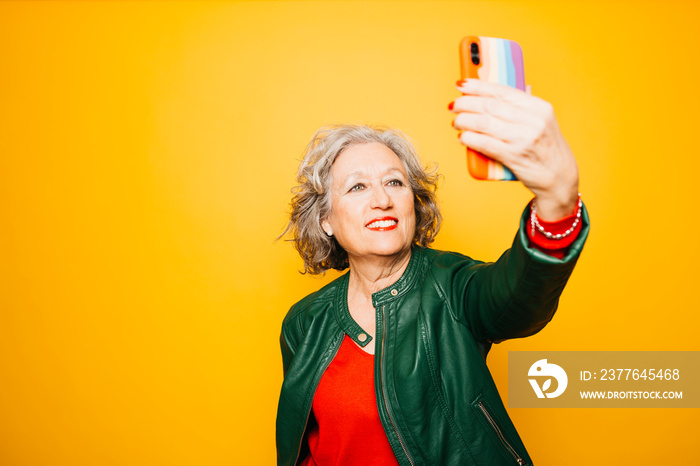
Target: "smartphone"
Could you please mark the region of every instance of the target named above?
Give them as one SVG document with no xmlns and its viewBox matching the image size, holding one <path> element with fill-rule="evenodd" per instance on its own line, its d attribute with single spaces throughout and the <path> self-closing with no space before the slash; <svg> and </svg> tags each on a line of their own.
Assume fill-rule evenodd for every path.
<svg viewBox="0 0 700 466">
<path fill-rule="evenodd" d="M 467 36 L 460 42 L 460 66 L 462 79 L 479 79 L 491 82 L 503 84 L 525 91 L 525 85 L 523 59 L 521 47 L 517 42 L 505 39 L 479 36 Z M 511 181 L 517 179 L 510 169 L 478 152 L 467 148 L 467 163 L 470 174 L 475 178 L 481 180 L 496 180 Z"/>
</svg>

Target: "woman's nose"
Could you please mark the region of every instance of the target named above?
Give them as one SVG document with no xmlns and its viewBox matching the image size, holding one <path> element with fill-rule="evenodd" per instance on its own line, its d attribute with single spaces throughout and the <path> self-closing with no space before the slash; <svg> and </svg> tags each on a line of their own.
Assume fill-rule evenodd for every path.
<svg viewBox="0 0 700 466">
<path fill-rule="evenodd" d="M 380 186 L 373 190 L 371 204 L 372 208 L 386 209 L 392 206 L 392 199 L 386 191 L 384 186 Z"/>
</svg>

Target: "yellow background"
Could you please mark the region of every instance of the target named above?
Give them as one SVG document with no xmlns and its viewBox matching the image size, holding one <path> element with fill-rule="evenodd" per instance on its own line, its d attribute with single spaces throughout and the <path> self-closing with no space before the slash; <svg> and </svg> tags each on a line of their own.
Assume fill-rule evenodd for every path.
<svg viewBox="0 0 700 466">
<path fill-rule="evenodd" d="M 552 102 L 581 167 L 581 189 L 594 221 L 591 236 L 552 324 L 537 336 L 496 346 L 488 360 L 505 400 L 508 350 L 698 350 L 698 212 L 699 3 L 675 1 L 615 1 L 135 2 L 5 2 L 0 10 L 0 465 L 192 465 L 273 464 L 276 401 L 282 377 L 278 343 L 280 322 L 290 305 L 337 275 L 314 278 L 297 273 L 302 263 L 289 243 L 273 241 L 283 227 L 299 155 L 315 129 L 336 121 L 381 123 L 399 127 L 416 139 L 425 162 L 437 161 L 445 177 L 439 192 L 446 221 L 435 245 L 492 261 L 509 245 L 529 193 L 517 183 L 476 182 L 467 176 L 464 149 L 458 145 L 446 106 L 456 95 L 458 41 L 467 34 L 512 38 L 523 46 L 527 80 L 536 94 Z M 537 465 L 697 464 L 697 409 L 510 409 L 514 421 Z"/>
</svg>

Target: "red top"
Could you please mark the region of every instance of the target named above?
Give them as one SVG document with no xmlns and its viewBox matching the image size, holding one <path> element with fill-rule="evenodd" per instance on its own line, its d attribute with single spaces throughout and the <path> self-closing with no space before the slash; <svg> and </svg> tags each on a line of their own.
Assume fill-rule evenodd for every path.
<svg viewBox="0 0 700 466">
<path fill-rule="evenodd" d="M 368 353 L 355 344 L 346 334 L 338 352 L 320 380 L 313 402 L 313 411 L 317 424 L 309 433 L 308 440 L 310 454 L 301 464 L 305 466 L 325 465 L 364 466 L 369 464 L 388 465 L 398 465 L 379 418 L 374 387 L 374 355 Z"/>
<path fill-rule="evenodd" d="M 374 385 L 374 355 L 365 352 L 346 335 L 335 357 L 320 380 L 314 399 L 312 408 L 316 422 L 309 432 L 308 439 L 310 454 L 302 461 L 301 466 L 352 465 L 364 466 L 368 464 L 399 465 L 381 424 L 378 412 Z M 548 239 L 536 229 L 534 236 L 528 224 L 527 234 L 533 247 L 554 257 L 563 258 L 567 249 L 577 237 L 582 227 L 580 221 L 572 234 L 559 240 Z M 555 222 L 545 222 L 538 217 L 539 222 L 545 230 L 553 234 L 563 234 L 573 223 L 577 216 L 573 214 Z"/>
</svg>

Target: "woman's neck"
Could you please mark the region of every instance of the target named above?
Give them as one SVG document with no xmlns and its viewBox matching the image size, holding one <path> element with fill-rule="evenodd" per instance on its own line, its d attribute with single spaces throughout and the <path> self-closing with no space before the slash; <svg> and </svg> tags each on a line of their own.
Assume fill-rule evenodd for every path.
<svg viewBox="0 0 700 466">
<path fill-rule="evenodd" d="M 396 256 L 389 257 L 377 256 L 365 256 L 357 258 L 349 257 L 350 270 L 349 287 L 351 293 L 358 293 L 370 299 L 372 294 L 385 288 L 396 282 L 402 275 L 407 267 L 411 257 L 411 250 L 409 247 L 406 251 Z"/>
</svg>

